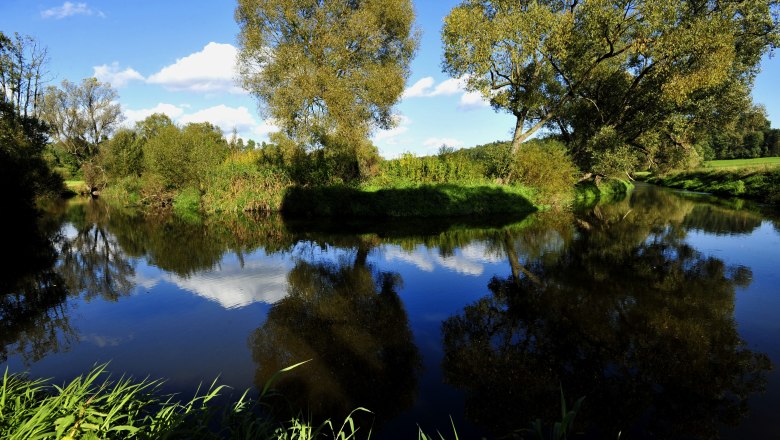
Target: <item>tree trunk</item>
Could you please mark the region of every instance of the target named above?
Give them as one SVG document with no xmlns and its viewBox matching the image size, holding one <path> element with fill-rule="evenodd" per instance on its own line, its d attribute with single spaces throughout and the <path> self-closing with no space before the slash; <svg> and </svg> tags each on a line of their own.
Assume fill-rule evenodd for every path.
<svg viewBox="0 0 780 440">
<path fill-rule="evenodd" d="M 518 116 L 517 118 L 515 130 L 512 143 L 512 153 L 516 154 L 520 151 L 521 145 L 524 142 L 532 135 L 541 128 L 553 117 L 554 113 L 550 111 L 533 126 L 523 133 L 523 130 L 525 119 Z"/>
</svg>

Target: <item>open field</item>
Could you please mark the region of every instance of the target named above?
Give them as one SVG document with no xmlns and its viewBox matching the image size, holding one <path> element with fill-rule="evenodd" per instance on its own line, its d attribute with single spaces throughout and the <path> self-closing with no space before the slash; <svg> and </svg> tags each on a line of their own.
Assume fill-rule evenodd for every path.
<svg viewBox="0 0 780 440">
<path fill-rule="evenodd" d="M 762 167 L 773 168 L 780 167 L 780 157 L 765 157 L 763 158 L 745 159 L 723 160 L 708 161 L 704 163 L 703 168 L 708 169 L 714 168 L 721 169 L 752 168 L 757 168 Z"/>
</svg>

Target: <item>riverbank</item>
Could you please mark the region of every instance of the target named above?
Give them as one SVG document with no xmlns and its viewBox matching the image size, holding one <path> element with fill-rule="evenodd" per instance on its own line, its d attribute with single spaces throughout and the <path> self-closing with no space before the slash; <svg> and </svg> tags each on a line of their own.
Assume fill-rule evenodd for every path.
<svg viewBox="0 0 780 440">
<path fill-rule="evenodd" d="M 384 187 L 335 185 L 323 186 L 298 186 L 274 180 L 272 176 L 265 174 L 254 176 L 246 175 L 208 187 L 203 192 L 190 188 L 170 196 L 167 203 L 148 203 L 142 194 L 140 185 L 136 183 L 125 184 L 103 191 L 101 197 L 111 205 L 147 209 L 169 208 L 180 215 L 204 214 L 209 215 L 246 212 L 280 212 L 291 217 L 380 218 L 418 218 L 516 215 L 527 214 L 555 206 L 588 205 L 624 196 L 634 187 L 628 181 L 608 179 L 597 184 L 592 181 L 580 183 L 567 193 L 541 197 L 539 190 L 519 185 L 506 185 L 475 182 L 390 185 Z"/>
<path fill-rule="evenodd" d="M 648 176 L 643 180 L 653 184 L 673 188 L 699 192 L 705 192 L 724 197 L 738 197 L 776 205 L 780 205 L 780 169 L 770 167 L 756 168 L 744 168 L 730 169 L 722 167 L 715 169 L 703 169 L 688 171 L 673 172 L 662 176 Z"/>
</svg>

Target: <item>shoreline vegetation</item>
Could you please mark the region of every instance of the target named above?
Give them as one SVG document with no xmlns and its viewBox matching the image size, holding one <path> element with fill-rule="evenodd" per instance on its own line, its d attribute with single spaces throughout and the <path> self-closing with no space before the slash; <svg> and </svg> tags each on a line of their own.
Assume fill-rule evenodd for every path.
<svg viewBox="0 0 780 440">
<path fill-rule="evenodd" d="M 227 144 L 222 157 L 213 159 L 211 164 L 191 164 L 189 171 L 178 166 L 175 173 L 170 172 L 174 165 L 162 163 L 157 158 L 153 167 L 142 166 L 139 160 L 134 166 L 122 168 L 105 158 L 103 180 L 92 186 L 103 200 L 116 207 L 139 209 L 170 209 L 184 217 L 249 212 L 281 212 L 291 217 L 392 218 L 408 217 L 487 216 L 503 214 L 525 214 L 550 208 L 593 203 L 629 193 L 632 183 L 618 179 L 588 180 L 577 183 L 579 172 L 560 141 L 547 139 L 529 141 L 522 155 L 511 154 L 511 142 L 499 142 L 456 151 L 443 149 L 436 155 L 418 157 L 410 153 L 391 161 L 374 157 L 365 178 L 346 178 L 338 160 L 320 154 L 297 151 L 283 151 L 279 146 L 266 144 L 249 150 Z M 115 145 L 117 150 L 134 148 L 150 156 L 157 154 L 143 149 L 154 140 L 139 147 Z M 90 187 L 80 182 L 67 182 L 70 188 Z"/>
<path fill-rule="evenodd" d="M 108 364 L 100 365 L 60 386 L 49 379 L 32 379 L 25 373 L 10 373 L 6 368 L 0 384 L 0 436 L 6 440 L 99 438 L 104 440 L 133 438 L 142 439 L 263 439 L 296 440 L 322 439 L 347 440 L 370 439 L 373 432 L 358 421 L 374 415 L 368 408 L 355 408 L 343 421 L 327 419 L 318 423 L 300 413 L 296 416 L 290 417 L 277 411 L 279 397 L 273 389 L 274 382 L 282 375 L 308 362 L 308 360 L 277 371 L 253 399 L 247 389 L 236 399 L 230 388 L 215 381 L 208 386 L 200 386 L 191 400 L 182 400 L 175 394 L 165 394 L 161 388 L 165 381 L 146 378 L 141 380 L 123 376 L 116 380 L 107 370 Z M 557 439 L 572 433 L 575 419 L 585 397 L 579 398 L 569 410 L 561 390 L 562 420 L 548 427 L 538 419 L 529 424 L 529 428 L 517 431 L 515 437 L 542 439 Z M 445 436 L 438 430 L 436 436 L 428 435 L 418 425 L 417 440 L 460 438 L 453 421 Z"/>
<path fill-rule="evenodd" d="M 683 170 L 671 172 L 663 175 L 645 175 L 638 178 L 649 183 L 666 187 L 697 192 L 705 192 L 721 197 L 747 199 L 771 205 L 780 206 L 780 158 L 775 157 L 744 160 L 724 160 L 707 162 L 704 167 L 692 170 Z"/>
</svg>

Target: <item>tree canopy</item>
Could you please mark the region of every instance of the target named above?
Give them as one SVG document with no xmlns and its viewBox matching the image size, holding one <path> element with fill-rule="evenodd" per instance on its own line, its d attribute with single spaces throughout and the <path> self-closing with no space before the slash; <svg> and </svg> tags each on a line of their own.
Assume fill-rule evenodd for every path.
<svg viewBox="0 0 780 440">
<path fill-rule="evenodd" d="M 443 33 L 445 51 L 443 69 L 454 76 L 466 78 L 467 89 L 481 92 L 496 109 L 509 112 L 518 119 L 512 146 L 518 152 L 522 143 L 545 125 L 571 140 L 575 134 L 584 139 L 576 152 L 588 166 L 593 164 L 593 149 L 625 149 L 651 156 L 656 153 L 647 147 L 654 130 L 676 128 L 693 119 L 694 104 L 721 92 L 727 84 L 743 85 L 751 82 L 763 54 L 778 43 L 778 31 L 774 14 L 778 2 L 761 0 L 742 1 L 608 0 L 569 1 L 551 0 L 465 0 L 446 17 Z M 687 139 L 663 139 L 672 143 L 687 143 Z"/>
<path fill-rule="evenodd" d="M 410 71 L 410 64 L 419 43 L 414 26 L 414 13 L 411 0 L 326 0 L 322 1 L 262 0 L 239 0 L 235 17 L 241 29 L 239 36 L 239 72 L 243 87 L 259 99 L 262 109 L 281 129 L 284 136 L 297 144 L 311 148 L 356 148 L 365 142 L 373 129 L 393 126 L 393 107 L 402 94 Z"/>
</svg>

